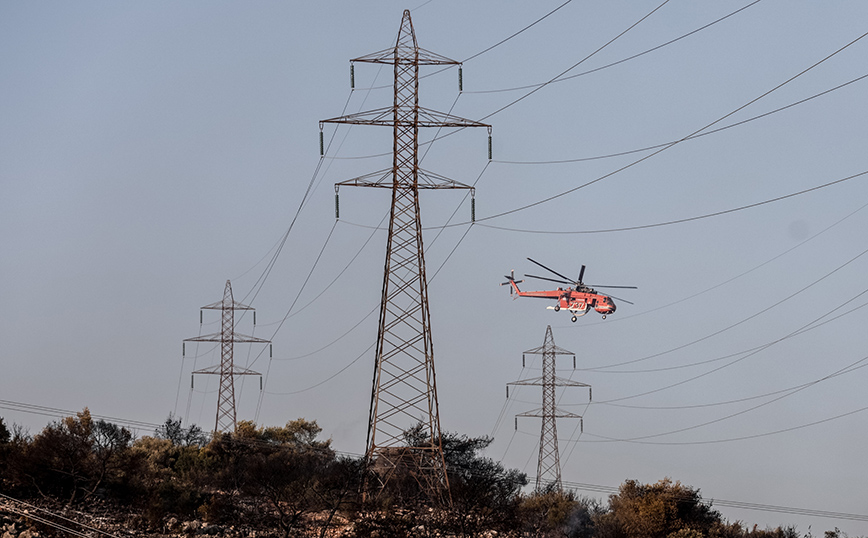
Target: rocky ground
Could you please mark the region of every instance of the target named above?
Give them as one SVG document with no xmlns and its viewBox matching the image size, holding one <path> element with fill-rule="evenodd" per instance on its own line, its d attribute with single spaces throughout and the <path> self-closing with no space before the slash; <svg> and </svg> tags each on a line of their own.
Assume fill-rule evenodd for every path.
<svg viewBox="0 0 868 538">
<path fill-rule="evenodd" d="M 284 534 L 278 529 L 255 528 L 244 526 L 212 524 L 199 519 L 181 521 L 176 518 L 169 518 L 156 527 L 148 525 L 142 514 L 119 507 L 112 507 L 101 501 L 88 502 L 86 506 L 71 509 L 58 502 L 44 501 L 26 503 L 5 498 L 0 493 L 0 538 L 66 538 L 71 536 L 81 538 L 282 538 Z M 443 534 L 428 528 L 426 524 L 436 522 L 414 517 L 410 512 L 397 511 L 389 514 L 393 521 L 404 521 L 408 524 L 391 527 L 381 525 L 384 513 L 369 513 L 361 517 L 362 521 L 350 521 L 335 513 L 326 526 L 330 514 L 325 512 L 310 514 L 303 529 L 297 530 L 290 535 L 301 537 L 336 538 L 351 538 L 359 535 L 375 538 L 388 538 L 400 529 L 401 536 L 422 537 L 443 536 Z M 496 532 L 490 531 L 478 535 L 485 538 L 493 538 L 500 535 Z M 436 514 L 428 515 L 436 520 Z"/>
<path fill-rule="evenodd" d="M 209 524 L 201 520 L 180 521 L 170 517 L 159 529 L 148 528 L 140 514 L 115 508 L 111 509 L 101 503 L 90 503 L 86 511 L 73 510 L 54 503 L 32 504 L 0 499 L 0 538 L 51 538 L 57 536 L 73 536 L 93 538 L 191 538 L 199 536 L 221 538 L 277 538 L 280 533 L 225 525 Z M 340 532 L 329 532 L 327 536 L 340 536 Z"/>
</svg>

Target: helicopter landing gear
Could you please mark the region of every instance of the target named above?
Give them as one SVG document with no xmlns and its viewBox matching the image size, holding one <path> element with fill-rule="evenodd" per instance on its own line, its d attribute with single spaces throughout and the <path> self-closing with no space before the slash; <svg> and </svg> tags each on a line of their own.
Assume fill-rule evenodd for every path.
<svg viewBox="0 0 868 538">
<path fill-rule="evenodd" d="M 554 307 L 554 309 L 556 312 L 560 310 L 560 307 L 557 303 Z"/>
<path fill-rule="evenodd" d="M 572 323 L 577 321 L 577 316 L 573 315 L 571 318 Z"/>
<path fill-rule="evenodd" d="M 604 320 L 606 319 L 606 315 L 604 315 L 606 314 L 602 315 L 602 319 Z"/>
</svg>

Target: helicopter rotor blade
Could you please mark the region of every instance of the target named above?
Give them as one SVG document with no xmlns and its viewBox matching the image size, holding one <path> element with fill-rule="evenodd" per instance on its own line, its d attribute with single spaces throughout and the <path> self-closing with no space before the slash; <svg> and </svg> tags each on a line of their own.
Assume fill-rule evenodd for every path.
<svg viewBox="0 0 868 538">
<path fill-rule="evenodd" d="M 634 303 L 620 298 L 612 295 L 608 295 L 608 296 L 621 302 L 628 303 L 626 304 L 634 305 Z"/>
<path fill-rule="evenodd" d="M 560 277 L 566 281 L 572 283 L 576 282 L 565 276 L 555 271 L 536 261 L 528 257 L 527 259 L 533 263 Z"/>
<path fill-rule="evenodd" d="M 505 278 L 509 279 L 507 281 L 500 284 L 500 286 L 509 285 L 510 285 L 509 289 L 511 297 L 513 294 L 513 288 L 510 284 L 515 280 L 508 276 Z"/>
<path fill-rule="evenodd" d="M 621 289 L 639 289 L 635 286 L 623 286 L 601 285 L 591 285 L 589 284 L 590 287 L 595 288 L 609 288 L 616 289 L 614 288 Z"/>
<path fill-rule="evenodd" d="M 575 285 L 576 283 L 572 281 L 558 280 L 546 277 L 537 276 L 535 275 L 525 274 L 524 277 L 534 278 L 547 281 L 564 284 L 571 285 Z"/>
<path fill-rule="evenodd" d="M 582 283 L 585 270 L 586 266 L 582 264 L 579 275 L 578 280 L 579 283 Z"/>
</svg>

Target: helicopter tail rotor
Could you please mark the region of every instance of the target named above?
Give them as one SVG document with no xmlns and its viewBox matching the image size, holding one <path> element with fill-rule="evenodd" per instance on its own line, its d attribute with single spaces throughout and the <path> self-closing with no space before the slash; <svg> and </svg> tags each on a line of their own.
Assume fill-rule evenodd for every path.
<svg viewBox="0 0 868 538">
<path fill-rule="evenodd" d="M 522 283 L 523 280 L 516 281 L 514 277 L 514 270 L 511 270 L 510 275 L 504 275 L 507 281 L 500 284 L 501 286 L 505 285 L 509 285 L 510 294 L 512 297 L 515 288 L 514 284 Z"/>
</svg>

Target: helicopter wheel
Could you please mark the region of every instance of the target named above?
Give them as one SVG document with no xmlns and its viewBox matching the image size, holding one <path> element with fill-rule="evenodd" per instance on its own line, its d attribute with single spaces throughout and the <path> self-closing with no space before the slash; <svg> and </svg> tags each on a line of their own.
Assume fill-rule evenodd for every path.
<svg viewBox="0 0 868 538">
<path fill-rule="evenodd" d="M 560 306 L 555 304 L 554 309 L 556 312 L 560 310 Z"/>
<path fill-rule="evenodd" d="M 604 315 L 606 314 L 602 315 L 602 319 L 604 320 L 606 319 L 606 315 Z"/>
<path fill-rule="evenodd" d="M 571 320 L 572 322 L 576 322 L 577 320 L 577 316 L 573 315 L 575 316 L 572 316 Z"/>
</svg>

